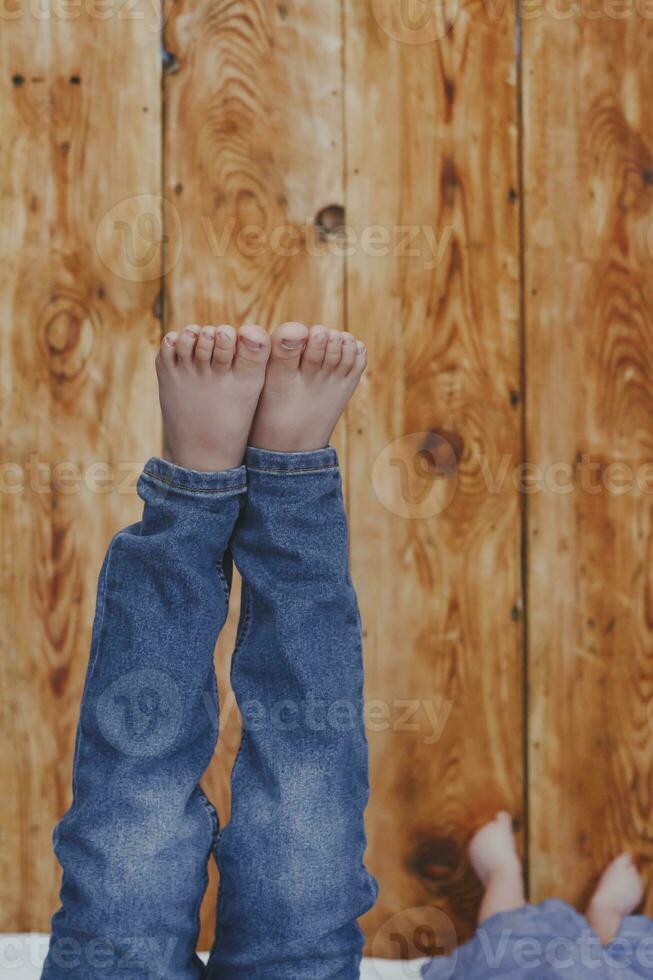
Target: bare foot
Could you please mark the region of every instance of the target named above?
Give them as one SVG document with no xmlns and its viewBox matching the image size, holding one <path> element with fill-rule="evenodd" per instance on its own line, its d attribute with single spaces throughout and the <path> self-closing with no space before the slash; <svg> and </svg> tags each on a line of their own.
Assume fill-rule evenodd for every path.
<svg viewBox="0 0 653 980">
<path fill-rule="evenodd" d="M 502 812 L 498 813 L 494 820 L 482 827 L 471 840 L 468 851 L 470 861 L 477 875 L 485 887 L 485 893 L 479 914 L 479 923 L 495 914 L 523 907 L 526 903 L 523 883 L 521 862 L 517 850 L 510 813 Z"/>
<path fill-rule="evenodd" d="M 630 854 L 622 854 L 610 863 L 605 870 L 591 899 L 587 914 L 588 921 L 605 946 L 616 937 L 623 918 L 633 913 L 643 899 L 644 891 L 641 878 Z"/>
<path fill-rule="evenodd" d="M 480 828 L 469 843 L 468 852 L 470 861 L 479 879 L 485 884 L 494 872 L 507 867 L 520 867 L 520 861 L 518 856 L 510 813 L 503 811 L 497 814 L 494 820 Z"/>
<path fill-rule="evenodd" d="M 260 326 L 244 325 L 238 333 L 230 326 L 188 326 L 179 334 L 174 332 L 166 335 L 157 356 L 156 363 L 165 434 L 166 458 L 184 468 L 210 472 L 230 469 L 239 466 L 243 460 L 249 432 L 264 381 L 270 346 L 268 335 Z"/>
<path fill-rule="evenodd" d="M 255 416 L 250 442 L 254 447 L 281 452 L 301 452 L 325 448 L 341 414 L 356 388 L 366 365 L 366 348 L 350 334 L 315 326 L 309 330 L 300 323 L 286 323 L 277 328 L 272 337 L 272 352 L 268 363 L 265 384 Z"/>
</svg>

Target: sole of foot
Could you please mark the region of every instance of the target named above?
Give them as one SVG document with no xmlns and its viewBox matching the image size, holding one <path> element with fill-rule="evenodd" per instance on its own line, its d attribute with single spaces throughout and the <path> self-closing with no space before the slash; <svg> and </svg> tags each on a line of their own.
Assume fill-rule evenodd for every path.
<svg viewBox="0 0 653 980">
<path fill-rule="evenodd" d="M 250 441 L 252 446 L 277 452 L 300 452 L 323 449 L 327 446 L 337 422 L 362 377 L 367 362 L 366 347 L 352 335 L 318 326 L 309 329 L 301 323 L 289 322 L 277 327 L 271 338 L 271 352 L 266 371 L 266 379 L 254 420 Z"/>
<path fill-rule="evenodd" d="M 265 380 L 266 367 L 270 353 L 270 341 L 265 329 L 256 325 L 244 325 L 238 332 L 230 325 L 208 326 L 190 325 L 181 331 L 168 333 L 164 338 L 156 359 L 156 366 L 165 437 L 165 458 L 184 468 L 208 472 L 229 470 L 242 464 L 252 422 Z"/>
<path fill-rule="evenodd" d="M 594 911 L 601 909 L 612 912 L 621 917 L 631 914 L 642 902 L 644 895 L 644 890 L 642 880 L 633 860 L 630 854 L 622 854 L 610 863 L 603 873 L 590 902 L 590 908 Z"/>
<path fill-rule="evenodd" d="M 521 872 L 521 864 L 518 853 L 510 814 L 504 811 L 500 811 L 493 820 L 479 829 L 470 842 L 468 849 L 470 862 L 481 882 L 486 885 L 491 877 L 498 872 Z"/>
</svg>

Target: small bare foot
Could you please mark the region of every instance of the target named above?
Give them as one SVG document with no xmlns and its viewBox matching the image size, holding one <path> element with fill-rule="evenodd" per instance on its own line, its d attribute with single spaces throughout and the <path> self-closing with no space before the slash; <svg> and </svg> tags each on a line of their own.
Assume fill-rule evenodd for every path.
<svg viewBox="0 0 653 980">
<path fill-rule="evenodd" d="M 622 854 L 610 863 L 603 873 L 596 889 L 591 899 L 587 914 L 588 921 L 605 946 L 617 936 L 622 919 L 633 912 L 642 901 L 644 894 L 642 880 L 630 854 Z"/>
<path fill-rule="evenodd" d="M 506 868 L 521 867 L 512 826 L 512 820 L 509 813 L 502 811 L 489 823 L 480 828 L 471 840 L 468 849 L 470 861 L 479 879 L 486 885 L 491 875 L 497 871 Z"/>
<path fill-rule="evenodd" d="M 272 337 L 272 352 L 268 363 L 265 384 L 256 413 L 249 443 L 254 447 L 281 452 L 301 452 L 325 448 L 328 444 L 335 425 L 356 388 L 366 366 L 366 348 L 350 334 L 315 326 L 309 330 L 300 323 L 286 323 L 277 328 Z"/>
<path fill-rule="evenodd" d="M 525 905 L 525 899 L 521 863 L 517 850 L 510 813 L 500 811 L 495 819 L 481 828 L 473 837 L 468 848 L 469 859 L 477 875 L 486 888 L 479 915 L 479 923 L 498 913 L 519 908 Z"/>
<path fill-rule="evenodd" d="M 229 325 L 200 327 L 194 325 L 185 328 L 181 333 L 168 333 L 164 339 L 156 359 L 160 399 L 164 425 L 166 458 L 184 468 L 210 472 L 230 469 L 239 466 L 243 461 L 248 435 L 265 378 L 265 371 L 270 349 L 268 334 L 259 326 L 246 325 L 238 333 Z"/>
</svg>

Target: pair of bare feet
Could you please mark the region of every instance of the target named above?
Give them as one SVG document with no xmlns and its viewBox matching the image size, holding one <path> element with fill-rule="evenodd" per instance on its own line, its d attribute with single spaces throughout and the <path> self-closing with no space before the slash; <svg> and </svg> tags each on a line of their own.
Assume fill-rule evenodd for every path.
<svg viewBox="0 0 653 980">
<path fill-rule="evenodd" d="M 279 326 L 270 337 L 260 326 L 245 325 L 238 332 L 231 326 L 192 326 L 165 336 L 156 360 L 165 435 L 166 456 L 171 462 L 188 469 L 212 472 L 235 468 L 242 463 L 247 445 L 278 452 L 300 452 L 326 448 L 336 423 L 359 382 L 366 365 L 366 349 L 352 334 L 290 322 Z"/>
<path fill-rule="evenodd" d="M 485 887 L 485 892 L 479 916 L 480 923 L 499 912 L 515 910 L 526 904 L 521 863 L 518 854 L 510 814 L 501 811 L 495 819 L 480 829 L 469 844 L 470 862 Z M 591 899 L 587 912 L 588 922 L 605 946 L 614 939 L 623 918 L 633 912 L 644 898 L 642 881 L 630 855 L 622 853 L 605 869 Z"/>
</svg>

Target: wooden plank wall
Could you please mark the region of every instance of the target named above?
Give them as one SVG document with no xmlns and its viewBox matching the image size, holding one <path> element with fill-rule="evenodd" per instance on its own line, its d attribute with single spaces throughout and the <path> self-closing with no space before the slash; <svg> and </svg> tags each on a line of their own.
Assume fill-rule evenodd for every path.
<svg viewBox="0 0 653 980">
<path fill-rule="evenodd" d="M 647 113 L 652 22 L 638 17 L 563 17 L 532 5 L 518 17 L 512 4 L 398 3 L 393 0 L 165 0 L 163 69 L 153 3 L 140 2 L 105 16 L 18 16 L 2 22 L 0 36 L 1 445 L 0 650 L 3 804 L 0 861 L 0 930 L 45 930 L 56 901 L 58 873 L 50 848 L 51 829 L 68 804 L 71 751 L 100 561 L 112 533 L 137 515 L 132 474 L 161 445 L 151 358 L 161 331 L 189 322 L 273 323 L 296 318 L 356 331 L 370 347 L 370 370 L 338 433 L 352 529 L 352 559 L 365 625 L 372 787 L 368 821 L 370 866 L 382 885 L 378 906 L 364 921 L 370 953 L 417 956 L 470 934 L 480 893 L 463 854 L 470 833 L 499 807 L 509 807 L 523 832 L 532 895 L 582 899 L 601 865 L 625 846 L 651 857 L 652 658 L 648 574 L 652 516 L 647 492 L 516 492 L 514 478 L 523 454 L 563 481 L 555 465 L 570 466 L 577 481 L 586 457 L 619 483 L 613 462 L 641 468 L 651 459 L 651 229 L 653 135 Z M 218 754 L 204 782 L 225 820 L 229 810 L 229 770 L 240 732 L 227 681 L 238 595 L 217 656 L 224 720 Z M 202 946 L 211 944 L 216 883 L 213 879 L 202 915 Z M 72 492 L 64 462 L 85 476 Z"/>
<path fill-rule="evenodd" d="M 0 686 L 2 693 L 0 768 L 3 796 L 0 884 L 0 931 L 46 929 L 55 904 L 60 874 L 52 856 L 51 831 L 69 803 L 71 756 L 94 608 L 97 576 L 109 539 L 118 528 L 137 519 L 138 508 L 133 489 L 138 468 L 161 442 L 152 361 L 160 327 L 152 312 L 159 287 L 161 223 L 160 177 L 161 141 L 159 41 L 148 2 L 131 8 L 143 18 L 36 17 L 23 8 L 0 23 L 0 296 L 2 351 L 0 358 L 0 447 L 3 481 L 0 496 Z"/>
<path fill-rule="evenodd" d="M 541 15 L 524 22 L 524 139 L 526 194 L 526 376 L 528 456 L 540 465 L 545 489 L 529 498 L 529 590 L 531 883 L 536 899 L 558 889 L 571 901 L 583 901 L 604 863 L 626 848 L 638 853 L 646 870 L 653 856 L 653 751 L 651 699 L 653 694 L 652 545 L 653 352 L 652 222 L 653 212 L 653 128 L 649 95 L 653 81 L 653 20 L 635 14 L 584 16 L 570 20 Z M 647 910 L 653 913 L 653 895 L 650 891 Z"/>
<path fill-rule="evenodd" d="M 347 325 L 368 344 L 370 367 L 363 392 L 351 410 L 349 450 L 353 575 L 359 591 L 366 633 L 367 697 L 387 710 L 388 723 L 375 723 L 371 732 L 373 794 L 369 825 L 370 865 L 380 882 L 379 901 L 365 924 L 377 955 L 436 952 L 444 937 L 431 928 L 433 950 L 423 941 L 433 924 L 424 907 L 441 905 L 460 938 L 468 936 L 480 894 L 464 852 L 471 827 L 506 806 L 520 819 L 522 795 L 522 742 L 519 506 L 510 484 L 494 495 L 485 488 L 483 466 L 495 473 L 503 456 L 519 456 L 519 232 L 513 13 L 489 25 L 482 7 L 461 10 L 451 30 L 434 18 L 412 28 L 397 17 L 397 4 L 385 0 L 371 4 L 348 3 L 346 25 L 347 215 L 360 245 L 347 262 Z M 365 247 L 364 236 L 378 225 L 391 247 Z M 431 32 L 444 34 L 440 42 L 429 43 Z"/>
</svg>

